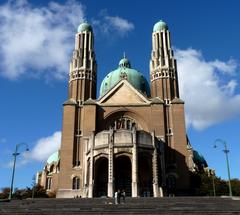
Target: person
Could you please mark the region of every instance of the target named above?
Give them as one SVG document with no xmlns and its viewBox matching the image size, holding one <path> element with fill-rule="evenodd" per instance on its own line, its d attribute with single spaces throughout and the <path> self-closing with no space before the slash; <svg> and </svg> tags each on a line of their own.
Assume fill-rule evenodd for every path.
<svg viewBox="0 0 240 215">
<path fill-rule="evenodd" d="M 118 204 L 120 204 L 121 194 L 120 188 L 119 190 L 118 188 L 117 196 L 117 200 Z"/>
<path fill-rule="evenodd" d="M 114 194 L 115 202 L 115 204 L 118 204 L 118 192 L 117 190 Z"/>
<path fill-rule="evenodd" d="M 123 199 L 123 203 L 125 203 L 125 199 L 126 195 L 124 188 L 121 193 L 122 199 Z"/>
</svg>

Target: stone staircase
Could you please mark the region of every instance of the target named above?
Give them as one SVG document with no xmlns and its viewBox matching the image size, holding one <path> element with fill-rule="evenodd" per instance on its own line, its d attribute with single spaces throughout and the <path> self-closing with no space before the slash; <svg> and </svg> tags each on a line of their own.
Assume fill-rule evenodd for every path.
<svg viewBox="0 0 240 215">
<path fill-rule="evenodd" d="M 126 204 L 119 204 L 117 205 L 113 204 L 113 199 L 102 198 L 84 199 L 40 199 L 18 200 L 13 200 L 10 202 L 0 202 L 0 215 L 73 215 L 79 214 L 84 215 L 100 215 L 104 214 L 108 215 L 115 214 L 121 214 L 128 215 L 126 214 L 143 215 L 153 214 L 169 215 L 202 214 L 207 215 L 224 214 L 236 214 L 240 215 L 240 198 L 236 198 L 236 201 L 230 198 L 210 197 L 166 197 L 162 198 L 126 198 Z"/>
</svg>

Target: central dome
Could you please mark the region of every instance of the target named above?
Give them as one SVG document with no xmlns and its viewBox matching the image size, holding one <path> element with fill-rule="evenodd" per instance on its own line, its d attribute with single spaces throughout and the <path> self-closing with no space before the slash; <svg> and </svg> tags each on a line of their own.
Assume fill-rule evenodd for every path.
<svg viewBox="0 0 240 215">
<path fill-rule="evenodd" d="M 138 71 L 134 69 L 131 68 L 131 64 L 129 60 L 125 57 L 119 61 L 119 67 L 115 70 L 109 73 L 103 80 L 100 87 L 100 97 L 101 97 L 105 94 L 111 89 L 122 79 L 127 79 L 133 86 L 135 88 L 141 92 L 142 93 L 148 96 L 150 95 L 150 91 L 148 83 L 144 76 Z"/>
</svg>

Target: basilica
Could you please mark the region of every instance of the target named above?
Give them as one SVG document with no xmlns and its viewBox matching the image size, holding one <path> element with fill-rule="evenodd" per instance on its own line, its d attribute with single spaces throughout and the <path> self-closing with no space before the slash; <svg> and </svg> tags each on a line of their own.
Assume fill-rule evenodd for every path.
<svg viewBox="0 0 240 215">
<path fill-rule="evenodd" d="M 50 192 L 55 192 L 57 198 L 72 198 L 79 196 L 85 198 L 100 197 L 104 196 L 113 197 L 114 192 L 119 189 L 124 189 L 127 196 L 136 197 L 142 197 L 146 196 L 160 197 L 168 195 L 187 195 L 190 185 L 190 172 L 194 170 L 193 151 L 186 134 L 184 107 L 184 102 L 180 97 L 176 59 L 174 57 L 168 25 L 160 19 L 153 27 L 152 36 L 152 46 L 149 70 L 149 83 L 140 71 L 133 68 L 129 59 L 124 56 L 110 73 L 102 80 L 97 99 L 97 65 L 94 48 L 94 35 L 92 26 L 86 22 L 80 23 L 75 38 L 75 46 L 70 64 L 68 90 L 68 98 L 63 104 L 63 116 L 61 148 L 49 157 L 42 171 L 37 173 L 37 182 Z"/>
</svg>

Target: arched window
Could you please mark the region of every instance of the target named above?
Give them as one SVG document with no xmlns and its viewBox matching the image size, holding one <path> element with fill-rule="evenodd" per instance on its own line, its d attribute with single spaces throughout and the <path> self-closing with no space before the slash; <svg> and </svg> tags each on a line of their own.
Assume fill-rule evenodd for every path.
<svg viewBox="0 0 240 215">
<path fill-rule="evenodd" d="M 49 172 L 52 173 L 53 173 L 54 169 L 54 165 L 51 165 L 50 168 Z"/>
<path fill-rule="evenodd" d="M 80 181 L 79 177 L 74 177 L 72 181 L 72 189 L 75 189 L 73 190 L 78 189 L 80 188 Z"/>
<path fill-rule="evenodd" d="M 131 122 L 128 118 L 127 123 L 127 129 L 130 130 L 131 128 Z"/>
<path fill-rule="evenodd" d="M 46 182 L 46 190 L 50 190 L 51 188 L 52 181 L 52 177 L 47 177 Z"/>
<path fill-rule="evenodd" d="M 134 120 L 130 118 L 126 117 L 121 117 L 121 118 L 114 120 L 116 121 L 111 122 L 110 127 L 110 128 L 118 130 L 119 129 L 124 129 L 131 130 L 132 128 L 132 127 L 136 126 L 136 124 Z"/>
<path fill-rule="evenodd" d="M 57 168 L 57 173 L 59 173 L 60 169 L 60 160 L 59 163 L 57 165 L 56 170 Z"/>
</svg>

